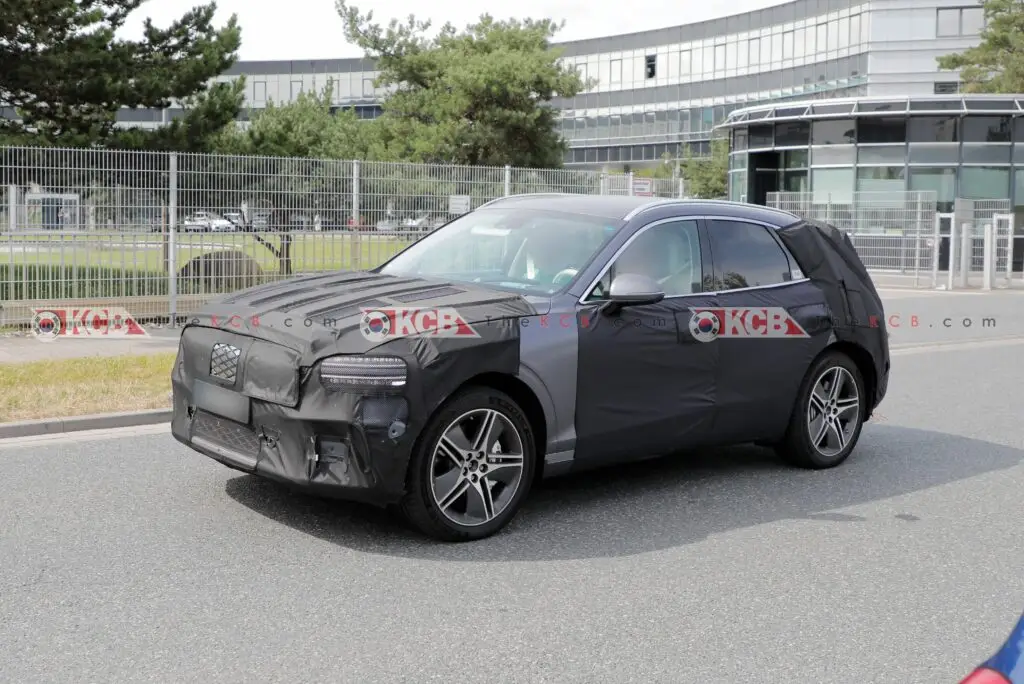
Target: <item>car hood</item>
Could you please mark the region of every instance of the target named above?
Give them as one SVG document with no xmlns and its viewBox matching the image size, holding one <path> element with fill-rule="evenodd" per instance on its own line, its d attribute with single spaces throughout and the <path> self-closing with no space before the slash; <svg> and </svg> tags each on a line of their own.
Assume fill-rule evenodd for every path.
<svg viewBox="0 0 1024 684">
<path fill-rule="evenodd" d="M 234 333 L 258 338 L 287 347 L 300 354 L 305 366 L 331 353 L 364 353 L 387 342 L 368 339 L 362 330 L 364 312 L 369 309 L 406 308 L 452 308 L 467 324 L 476 325 L 546 313 L 551 301 L 467 283 L 385 275 L 367 272 L 346 272 L 295 277 L 222 296 L 208 303 L 190 317 L 185 327 L 219 328 Z"/>
</svg>

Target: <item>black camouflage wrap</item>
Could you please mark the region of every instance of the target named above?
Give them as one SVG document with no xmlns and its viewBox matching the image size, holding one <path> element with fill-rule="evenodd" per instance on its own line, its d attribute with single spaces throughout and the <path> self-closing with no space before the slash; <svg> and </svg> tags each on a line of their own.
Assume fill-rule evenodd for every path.
<svg viewBox="0 0 1024 684">
<path fill-rule="evenodd" d="M 882 400 L 887 390 L 889 367 L 889 347 L 882 300 L 847 234 L 832 226 L 814 221 L 803 221 L 778 230 L 778 235 L 797 261 L 805 276 L 822 290 L 831 313 L 832 330 L 836 340 L 851 343 L 865 350 L 871 357 L 875 373 L 872 395 L 868 408 L 868 416 Z"/>
<path fill-rule="evenodd" d="M 468 285 L 367 273 L 338 273 L 295 278 L 234 293 L 211 302 L 185 324 L 172 377 L 173 403 L 172 433 L 177 440 L 233 468 L 325 494 L 386 505 L 398 499 L 404 490 L 406 468 L 416 437 L 431 414 L 457 388 L 474 377 L 489 373 L 513 375 L 519 370 L 519 318 L 534 315 L 535 309 L 520 296 Z M 360 332 L 364 308 L 409 307 L 453 307 L 478 333 L 476 338 L 398 337 L 377 344 Z M 381 396 L 324 389 L 317 372 L 319 361 L 338 354 L 400 356 L 408 366 L 408 383 L 401 395 Z M 237 378 L 229 382 L 210 376 L 214 344 L 229 344 L 240 349 Z M 315 452 L 315 438 L 327 439 L 331 446 Z"/>
</svg>

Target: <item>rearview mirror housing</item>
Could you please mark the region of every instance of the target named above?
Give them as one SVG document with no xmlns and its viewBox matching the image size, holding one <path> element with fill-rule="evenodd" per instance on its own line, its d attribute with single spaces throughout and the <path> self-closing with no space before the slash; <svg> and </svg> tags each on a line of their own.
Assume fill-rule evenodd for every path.
<svg viewBox="0 0 1024 684">
<path fill-rule="evenodd" d="M 623 273 L 614 279 L 609 289 L 608 301 L 616 305 L 616 307 L 641 305 L 658 303 L 664 299 L 665 294 L 656 281 L 646 276 L 632 273 Z"/>
</svg>

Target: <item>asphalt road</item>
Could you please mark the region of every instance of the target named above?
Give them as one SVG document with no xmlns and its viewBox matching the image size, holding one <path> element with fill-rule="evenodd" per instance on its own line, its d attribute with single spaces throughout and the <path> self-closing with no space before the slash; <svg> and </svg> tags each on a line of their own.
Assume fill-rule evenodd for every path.
<svg viewBox="0 0 1024 684">
<path fill-rule="evenodd" d="M 1020 363 L 1024 339 L 1002 340 L 1003 330 L 967 336 L 939 327 L 901 333 L 889 394 L 853 457 L 840 469 L 815 473 L 786 469 L 756 447 L 721 450 L 553 481 L 534 494 L 514 524 L 498 537 L 471 545 L 439 545 L 423 540 L 383 512 L 303 497 L 221 466 L 176 444 L 161 427 L 127 433 L 26 440 L 0 447 L 0 681 L 9 682 L 575 682 L 665 682 L 955 683 L 1004 639 L 1024 605 L 1024 441 Z M 980 306 L 971 295 L 941 299 L 891 296 L 887 310 L 934 314 Z M 1022 298 L 1000 303 L 991 295 L 984 307 L 1008 307 Z M 991 342 L 963 342 L 987 335 Z"/>
</svg>

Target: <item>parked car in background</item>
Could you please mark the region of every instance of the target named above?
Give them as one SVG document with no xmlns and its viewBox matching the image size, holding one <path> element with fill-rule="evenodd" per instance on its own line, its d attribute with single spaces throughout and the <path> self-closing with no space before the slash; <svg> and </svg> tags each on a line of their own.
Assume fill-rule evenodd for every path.
<svg viewBox="0 0 1024 684">
<path fill-rule="evenodd" d="M 212 212 L 198 211 L 186 218 L 183 224 L 183 229 L 187 232 L 223 232 L 236 230 L 236 226 L 231 221 Z"/>
<path fill-rule="evenodd" d="M 413 526 L 440 540 L 464 541 L 488 537 L 510 522 L 537 479 L 703 447 L 752 442 L 771 447 L 788 463 L 811 470 L 838 467 L 854 450 L 863 426 L 886 394 L 890 365 L 883 305 L 848 236 L 829 226 L 765 207 L 727 202 L 659 200 L 623 196 L 531 195 L 497 199 L 430 233 L 372 272 L 317 273 L 227 295 L 199 309 L 184 329 L 173 373 L 173 435 L 180 443 L 233 468 L 325 495 L 399 507 Z M 218 323 L 233 316 L 256 323 L 231 330 Z"/>
<path fill-rule="evenodd" d="M 224 214 L 224 218 L 229 221 L 235 230 L 244 230 L 245 226 L 245 218 L 240 212 L 229 212 Z"/>
<path fill-rule="evenodd" d="M 1022 615 L 1007 639 L 998 651 L 961 682 L 961 684 L 1024 684 L 1024 615 Z"/>
</svg>

